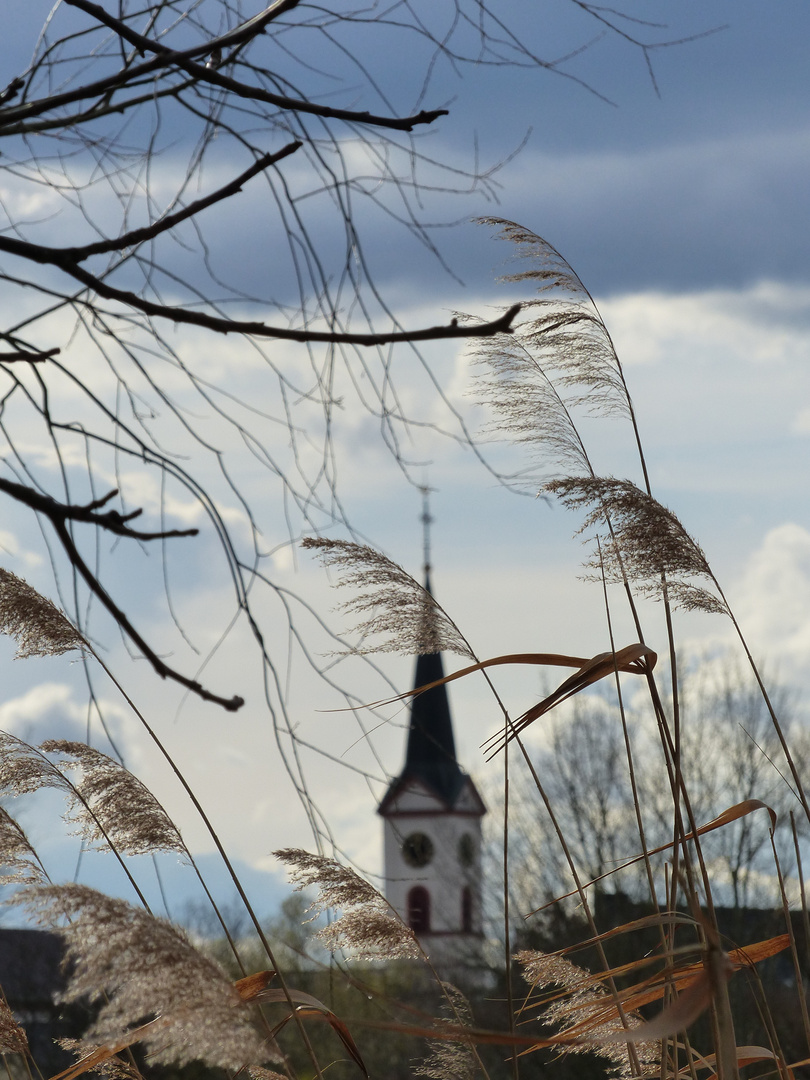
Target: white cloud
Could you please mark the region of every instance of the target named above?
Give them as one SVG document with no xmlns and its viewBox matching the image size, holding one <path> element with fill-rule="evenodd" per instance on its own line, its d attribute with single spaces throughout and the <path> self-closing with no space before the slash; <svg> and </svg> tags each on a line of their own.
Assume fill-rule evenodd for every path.
<svg viewBox="0 0 810 1080">
<path fill-rule="evenodd" d="M 0 550 L 6 553 L 13 558 L 21 559 L 24 564 L 28 567 L 33 568 L 40 566 L 43 561 L 42 557 L 37 553 L 33 551 L 22 549 L 18 539 L 14 533 L 7 530 L 0 530 Z"/>
<path fill-rule="evenodd" d="M 806 686 L 810 675 L 810 530 L 791 522 L 787 522 L 768 531 L 760 547 L 751 555 L 741 579 L 733 590 L 733 604 L 744 631 L 758 656 L 767 657 L 789 681 Z"/>
<path fill-rule="evenodd" d="M 626 365 L 672 362 L 674 350 L 677 359 L 688 356 L 702 364 L 769 365 L 777 367 L 806 362 L 808 328 L 810 324 L 810 286 L 763 281 L 742 289 L 712 289 L 689 293 L 635 292 L 600 301 L 600 307 Z"/>
<path fill-rule="evenodd" d="M 805 436 L 810 435 L 810 405 L 800 409 L 797 413 L 791 426 L 791 433 L 800 436 Z"/>
<path fill-rule="evenodd" d="M 73 689 L 66 683 L 45 682 L 39 684 L 21 695 L 4 702 L 0 706 L 0 728 L 18 735 L 29 740 L 33 739 L 39 742 L 37 727 L 42 722 L 64 717 L 74 720 L 78 719 L 76 704 L 73 700 Z"/>
</svg>

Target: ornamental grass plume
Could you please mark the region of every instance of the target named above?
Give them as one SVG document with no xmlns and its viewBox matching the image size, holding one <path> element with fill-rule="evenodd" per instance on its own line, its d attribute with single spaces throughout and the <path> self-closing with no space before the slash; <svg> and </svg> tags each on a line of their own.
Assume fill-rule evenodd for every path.
<svg viewBox="0 0 810 1080">
<path fill-rule="evenodd" d="M 23 1028 L 17 1023 L 7 1002 L 0 996 L 0 1054 L 12 1053 L 26 1055 L 30 1052 L 27 1037 Z"/>
<path fill-rule="evenodd" d="M 493 339 L 482 339 L 468 348 L 480 370 L 475 379 L 475 396 L 495 413 L 497 418 L 486 429 L 497 437 L 508 436 L 511 440 L 524 446 L 541 465 L 547 477 L 550 461 L 558 468 L 587 475 L 591 470 L 587 454 L 568 407 L 520 333 L 507 334 Z"/>
<path fill-rule="evenodd" d="M 620 1013 L 614 997 L 597 977 L 562 956 L 537 950 L 526 950 L 516 954 L 515 959 L 522 965 L 524 977 L 534 992 L 549 987 L 549 993 L 536 1002 L 531 998 L 524 1006 L 524 1013 L 539 1004 L 541 1011 L 537 1019 L 563 1036 L 575 1032 L 578 1037 L 564 1044 L 568 1053 L 590 1052 L 610 1062 L 610 1076 L 625 1077 L 636 1075 L 651 1076 L 660 1071 L 661 1042 L 634 1042 L 634 1064 L 625 1042 L 600 1040 L 640 1025 L 642 1021 L 636 1013 Z"/>
<path fill-rule="evenodd" d="M 120 854 L 136 855 L 166 852 L 187 856 L 188 852 L 179 832 L 160 804 L 143 783 L 123 766 L 98 750 L 78 742 L 62 740 L 49 740 L 36 747 L 6 732 L 0 732 L 0 793 L 18 796 L 46 788 L 54 788 L 64 793 L 68 802 L 65 819 L 89 846 L 105 849 L 112 847 Z M 5 829 L 11 844 L 15 834 L 0 822 L 0 830 Z M 74 783 L 68 774 L 79 769 L 80 775 Z M 61 756 L 62 760 L 53 761 L 48 755 Z"/>
<path fill-rule="evenodd" d="M 17 643 L 17 658 L 60 655 L 71 650 L 86 648 L 86 642 L 64 614 L 49 600 L 42 596 L 23 579 L 4 568 L 0 568 L 0 632 L 13 637 Z"/>
<path fill-rule="evenodd" d="M 428 1055 L 412 1067 L 414 1075 L 427 1077 L 433 1080 L 472 1080 L 480 1074 L 480 1061 L 475 1051 L 473 1041 L 440 1039 L 428 1040 Z M 442 982 L 442 991 L 446 999 L 442 1009 L 445 1018 L 436 1022 L 436 1029 L 440 1031 L 445 1023 L 450 1024 L 454 1032 L 461 1027 L 472 1027 L 472 1014 L 469 1002 L 463 993 L 450 983 Z"/>
<path fill-rule="evenodd" d="M 341 605 L 341 610 L 365 617 L 352 629 L 364 637 L 368 635 L 383 635 L 387 639 L 378 644 L 363 644 L 353 651 L 362 653 L 395 652 L 418 655 L 449 651 L 475 660 L 472 650 L 457 627 L 425 587 L 421 585 L 401 567 L 371 547 L 350 542 L 323 538 L 305 538 L 301 544 L 305 549 L 314 551 L 325 566 L 336 568 L 340 575 L 337 586 L 358 589 L 358 594 Z"/>
<path fill-rule="evenodd" d="M 121 764 L 103 753 L 83 743 L 65 740 L 49 740 L 41 744 L 40 750 L 48 754 L 61 756 L 58 766 L 60 772 L 78 770 L 80 775 L 68 791 L 69 806 L 66 818 L 74 824 L 74 831 L 90 846 L 105 849 L 111 844 L 120 852 L 131 856 L 171 851 L 187 858 L 188 851 L 177 828 L 156 798 L 142 782 Z"/>
<path fill-rule="evenodd" d="M 16 797 L 34 792 L 44 788 L 55 788 L 63 791 L 69 791 L 71 786 L 66 778 L 44 753 L 24 740 L 6 732 L 0 732 L 0 794 Z"/>
<path fill-rule="evenodd" d="M 138 1028 L 138 1039 L 146 1044 L 152 1063 L 185 1065 L 197 1060 L 213 1067 L 238 1070 L 249 1064 L 262 1065 L 275 1057 L 255 1028 L 251 1011 L 216 961 L 198 951 L 182 930 L 144 910 L 80 884 L 47 885 L 25 887 L 15 900 L 24 903 L 38 923 L 58 932 L 65 942 L 69 976 L 63 999 L 69 1003 L 86 999 L 99 1004 L 98 1014 L 82 1041 L 88 1050 L 133 1040 L 133 1028 Z M 160 1018 L 152 1027 L 147 1022 Z"/>
<path fill-rule="evenodd" d="M 703 551 L 686 530 L 674 513 L 628 480 L 592 476 L 557 479 L 546 484 L 544 490 L 556 496 L 570 510 L 589 510 L 579 533 L 592 529 L 600 530 L 599 549 L 590 564 L 610 582 L 626 581 L 637 586 L 643 595 L 659 598 L 664 588 L 671 603 L 684 609 L 729 614 L 724 598 L 689 578 L 709 583 L 716 589 L 716 581 Z"/>
<path fill-rule="evenodd" d="M 331 950 L 344 949 L 350 951 L 354 959 L 417 959 L 423 955 L 412 929 L 405 924 L 376 889 L 354 871 L 334 860 L 298 849 L 283 849 L 274 852 L 275 857 L 285 863 L 297 892 L 313 886 L 318 889 L 318 897 L 307 910 L 314 912 L 313 918 L 328 908 L 339 910 L 339 916 L 318 932 L 318 936 Z"/>
<path fill-rule="evenodd" d="M 102 1046 L 94 1047 L 86 1041 L 74 1038 L 62 1038 L 57 1040 L 59 1046 L 65 1051 L 74 1055 L 78 1062 L 87 1059 L 88 1053 L 95 1053 L 96 1057 L 103 1060 L 96 1060 L 92 1069 L 92 1073 L 102 1076 L 107 1080 L 143 1080 L 143 1075 L 133 1060 L 125 1060 L 119 1053 L 105 1058 Z"/>
<path fill-rule="evenodd" d="M 0 806 L 0 865 L 3 871 L 0 875 L 0 884 L 36 884 L 47 880 L 47 874 L 37 854 L 20 825 L 4 808 Z"/>
<path fill-rule="evenodd" d="M 569 406 L 582 406 L 593 414 L 632 416 L 632 407 L 620 362 L 611 337 L 593 298 L 577 274 L 556 248 L 540 236 L 513 222 L 495 217 L 478 218 L 480 224 L 498 227 L 500 237 L 512 243 L 516 258 L 531 263 L 530 268 L 502 276 L 504 282 L 528 282 L 536 286 L 538 297 L 521 302 L 522 313 L 539 313 L 536 317 L 517 324 L 510 335 L 499 335 L 473 345 L 479 355 L 497 355 L 508 343 L 507 338 L 513 336 L 542 369 L 555 375 Z"/>
</svg>

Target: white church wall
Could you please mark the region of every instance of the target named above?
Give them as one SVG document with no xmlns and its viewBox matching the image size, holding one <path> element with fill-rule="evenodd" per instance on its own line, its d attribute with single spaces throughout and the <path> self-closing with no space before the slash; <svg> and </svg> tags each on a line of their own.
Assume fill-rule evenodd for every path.
<svg viewBox="0 0 810 1080">
<path fill-rule="evenodd" d="M 414 787 L 403 790 L 386 810 L 384 840 L 385 896 L 405 922 L 409 921 L 408 894 L 416 885 L 426 889 L 430 900 L 429 934 L 419 933 L 423 945 L 432 957 L 449 949 L 458 950 L 460 941 L 442 947 L 441 938 L 446 935 L 466 936 L 477 950 L 482 927 L 481 900 L 481 805 L 472 794 L 468 800 L 461 796 L 459 802 L 470 810 L 449 810 L 425 791 Z M 467 925 L 464 924 L 464 890 L 469 892 Z"/>
</svg>

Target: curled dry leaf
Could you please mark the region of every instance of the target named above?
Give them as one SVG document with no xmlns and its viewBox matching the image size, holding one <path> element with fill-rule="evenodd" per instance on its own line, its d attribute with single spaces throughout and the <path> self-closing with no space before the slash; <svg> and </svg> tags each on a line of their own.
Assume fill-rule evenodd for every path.
<svg viewBox="0 0 810 1080">
<path fill-rule="evenodd" d="M 632 644 L 617 651 L 601 653 L 584 662 L 574 658 L 581 665 L 575 673 L 561 683 L 552 693 L 519 717 L 511 724 L 508 735 L 500 731 L 483 745 L 491 757 L 500 750 L 516 735 L 557 705 L 604 678 L 614 675 L 617 671 L 642 675 L 653 669 L 657 660 L 657 654 L 643 644 Z"/>
<path fill-rule="evenodd" d="M 366 1066 L 346 1024 L 320 1000 L 312 995 L 290 988 L 269 988 L 266 983 L 264 987 L 253 984 L 245 987 L 245 992 L 251 994 L 246 1000 L 264 1003 L 273 1003 L 289 1007 L 292 1005 L 296 1013 L 303 1016 L 315 1016 L 326 1021 L 340 1039 L 349 1055 L 364 1075 L 369 1076 Z M 289 1012 L 273 1031 L 275 1035 L 292 1017 L 293 1013 Z M 251 983 L 252 976 L 237 982 L 236 987 Z M 274 972 L 261 972 L 260 976 L 272 976 Z"/>
<path fill-rule="evenodd" d="M 760 1046 L 752 1045 L 735 1047 L 738 1068 L 761 1061 L 773 1061 L 781 1065 L 780 1073 L 790 1080 L 794 1077 L 793 1066 L 786 1066 L 783 1060 L 771 1050 Z M 699 1057 L 692 1063 L 693 1069 L 683 1069 L 677 1075 L 676 1079 L 695 1076 L 693 1070 L 710 1069 L 716 1068 L 716 1055 L 712 1054 Z M 709 1075 L 705 1080 L 717 1080 L 717 1073 Z M 796 1065 L 808 1064 L 806 1061 L 796 1063 Z"/>
<path fill-rule="evenodd" d="M 579 669 L 561 684 L 553 693 L 514 721 L 511 727 L 510 739 L 522 729 L 560 702 L 616 671 L 642 675 L 653 669 L 657 661 L 657 654 L 646 646 L 635 643 L 613 653 L 608 652 L 589 658 L 553 653 L 526 653 L 508 654 L 477 662 L 432 682 L 415 688 L 391 698 L 368 703 L 370 708 L 406 700 L 439 686 L 444 685 L 477 672 L 499 666 L 520 665 L 573 667 Z M 484 744 L 492 754 L 501 748 L 498 744 L 504 734 L 500 732 Z"/>
</svg>

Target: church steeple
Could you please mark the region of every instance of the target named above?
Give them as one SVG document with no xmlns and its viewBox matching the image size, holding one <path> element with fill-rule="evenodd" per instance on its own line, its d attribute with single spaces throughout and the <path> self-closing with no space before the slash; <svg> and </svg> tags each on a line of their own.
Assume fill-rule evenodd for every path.
<svg viewBox="0 0 810 1080">
<path fill-rule="evenodd" d="M 481 817 L 487 812 L 473 782 L 458 763 L 449 702 L 445 684 L 417 694 L 412 700 L 404 767 L 391 783 L 377 810 L 385 820 L 385 897 L 418 935 L 432 959 L 447 969 L 480 965 L 481 923 Z M 441 652 L 429 652 L 416 657 L 414 690 L 444 678 Z M 430 592 L 430 518 L 425 487 L 423 491 L 424 561 L 425 588 Z"/>
<path fill-rule="evenodd" d="M 469 779 L 457 761 L 451 713 L 446 686 L 441 684 L 421 693 L 412 699 L 405 762 L 399 777 L 393 781 L 380 807 L 382 814 L 390 797 L 407 783 L 419 783 L 451 809 Z M 416 658 L 413 686 L 414 690 L 445 678 L 441 652 L 424 652 Z M 425 588 L 431 594 L 431 564 L 430 527 L 433 522 L 429 509 L 429 487 L 422 487 L 423 505 L 421 520 L 423 527 L 423 568 Z"/>
<path fill-rule="evenodd" d="M 443 800 L 448 806 L 452 806 L 464 785 L 466 778 L 457 761 L 452 721 L 446 686 L 442 685 L 419 694 L 412 700 L 405 764 L 399 782 L 406 778 L 421 782 Z M 444 670 L 441 652 L 424 653 L 416 658 L 413 689 L 444 679 Z M 426 591 L 431 592 L 430 526 L 433 520 L 430 515 L 428 502 L 429 488 L 423 486 L 423 570 Z"/>
<path fill-rule="evenodd" d="M 453 805 L 467 779 L 457 760 L 450 708 L 446 688 L 442 685 L 423 692 L 414 698 L 411 709 L 405 764 L 398 782 L 408 779 L 420 781 L 449 806 Z M 416 662 L 414 680 L 414 689 L 445 678 L 441 653 L 419 655 Z"/>
</svg>

